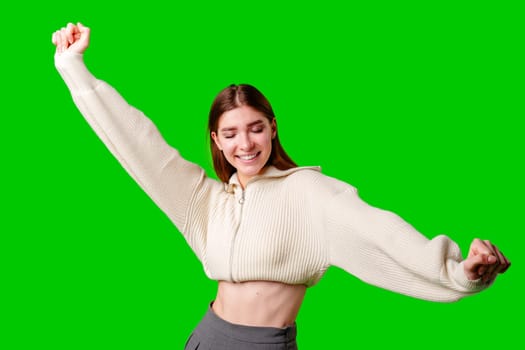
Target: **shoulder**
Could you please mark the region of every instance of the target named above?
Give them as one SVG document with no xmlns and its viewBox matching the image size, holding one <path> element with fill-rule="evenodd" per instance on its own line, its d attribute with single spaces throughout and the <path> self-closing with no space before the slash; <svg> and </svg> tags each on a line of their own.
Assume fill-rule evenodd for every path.
<svg viewBox="0 0 525 350">
<path fill-rule="evenodd" d="M 348 191 L 355 192 L 356 190 L 353 186 L 343 181 L 333 177 L 323 174 L 320 167 L 298 167 L 282 179 L 292 186 L 315 195 L 332 196 Z"/>
</svg>

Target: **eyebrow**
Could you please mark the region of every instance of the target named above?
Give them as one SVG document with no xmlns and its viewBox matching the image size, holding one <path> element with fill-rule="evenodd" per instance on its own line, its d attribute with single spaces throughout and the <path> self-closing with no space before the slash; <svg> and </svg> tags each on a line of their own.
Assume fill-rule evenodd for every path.
<svg viewBox="0 0 525 350">
<path fill-rule="evenodd" d="M 261 119 L 256 121 L 255 121 L 248 124 L 247 127 L 248 128 L 250 128 L 259 124 L 262 124 L 263 122 L 263 120 Z M 220 132 L 226 132 L 233 131 L 237 130 L 237 127 L 226 127 L 228 128 L 224 128 L 220 129 Z"/>
</svg>

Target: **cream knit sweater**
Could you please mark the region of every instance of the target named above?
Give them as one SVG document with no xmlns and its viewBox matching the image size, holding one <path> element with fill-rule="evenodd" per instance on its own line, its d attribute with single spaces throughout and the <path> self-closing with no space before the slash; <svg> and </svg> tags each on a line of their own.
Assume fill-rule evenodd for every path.
<svg viewBox="0 0 525 350">
<path fill-rule="evenodd" d="M 397 292 L 424 299 L 438 301 L 453 301 L 482 289 L 486 286 L 479 280 L 469 282 L 464 273 L 461 253 L 457 245 L 446 236 L 439 236 L 430 241 L 395 214 L 369 206 L 358 197 L 356 189 L 345 183 L 321 174 L 318 168 L 298 168 L 282 171 L 270 166 L 263 174 L 254 178 L 242 189 L 235 174 L 227 185 L 208 177 L 200 167 L 182 158 L 178 151 L 168 145 L 152 122 L 138 110 L 132 107 L 109 85 L 95 78 L 84 65 L 83 56 L 67 52 L 54 57 L 56 66 L 71 92 L 77 106 L 90 125 L 120 163 L 179 229 L 202 263 L 206 274 L 210 279 L 232 281 L 267 280 L 311 286 L 318 282 L 330 265 L 337 266 L 371 284 Z"/>
</svg>

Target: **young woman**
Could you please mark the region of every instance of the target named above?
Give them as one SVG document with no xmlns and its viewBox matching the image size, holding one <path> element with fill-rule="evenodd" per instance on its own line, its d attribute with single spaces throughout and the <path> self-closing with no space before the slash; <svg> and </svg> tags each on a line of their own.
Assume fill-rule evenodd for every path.
<svg viewBox="0 0 525 350">
<path fill-rule="evenodd" d="M 432 301 L 453 301 L 480 291 L 493 283 L 498 274 L 506 271 L 511 264 L 495 245 L 477 238 L 472 243 L 467 257 L 464 261 L 458 246 L 445 235 L 429 240 L 395 214 L 369 206 L 360 199 L 352 186 L 324 175 L 315 167 L 297 167 L 280 145 L 275 117 L 269 102 L 256 88 L 248 85 L 232 85 L 219 93 L 212 105 L 209 118 L 212 157 L 219 181 L 208 178 L 200 167 L 183 159 L 178 152 L 166 143 L 152 122 L 139 111 L 128 105 L 114 89 L 94 77 L 84 65 L 82 55 L 89 45 L 90 31 L 86 26 L 70 24 L 53 34 L 52 42 L 56 45 L 55 64 L 70 90 L 79 109 L 101 139 L 129 173 L 169 217 L 183 235 L 202 263 L 208 277 L 218 281 L 218 293 L 208 311 L 187 342 L 186 349 L 297 349 L 295 321 L 307 289 L 319 281 L 330 265 L 338 266 L 368 283 L 400 293 Z"/>
</svg>

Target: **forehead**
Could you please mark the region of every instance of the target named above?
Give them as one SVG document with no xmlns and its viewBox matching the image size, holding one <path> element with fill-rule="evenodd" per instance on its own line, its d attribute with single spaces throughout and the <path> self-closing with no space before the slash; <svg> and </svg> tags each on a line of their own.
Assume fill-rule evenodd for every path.
<svg viewBox="0 0 525 350">
<path fill-rule="evenodd" d="M 258 121 L 269 122 L 266 116 L 262 112 L 258 111 L 253 108 L 249 106 L 242 106 L 223 113 L 219 119 L 218 124 L 218 129 L 229 128 L 240 128 L 248 125 Z"/>
</svg>

